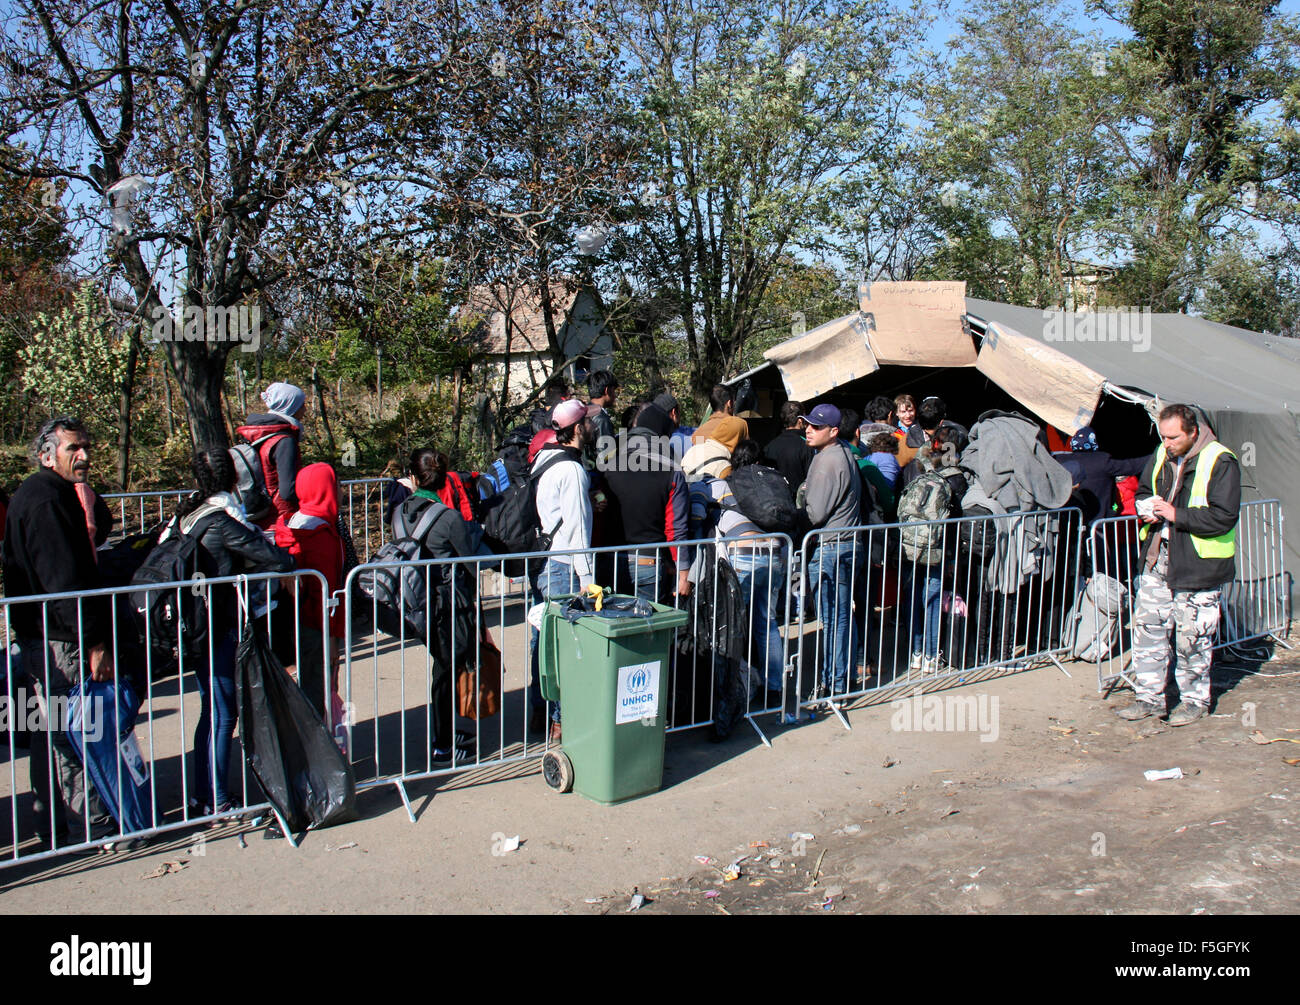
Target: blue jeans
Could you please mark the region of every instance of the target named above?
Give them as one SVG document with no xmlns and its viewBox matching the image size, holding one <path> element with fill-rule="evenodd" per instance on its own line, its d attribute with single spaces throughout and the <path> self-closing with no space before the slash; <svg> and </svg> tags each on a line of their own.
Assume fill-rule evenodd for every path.
<svg viewBox="0 0 1300 1005">
<path fill-rule="evenodd" d="M 237 703 L 235 669 L 236 645 L 236 630 L 232 627 L 225 637 L 213 645 L 211 674 L 207 665 L 207 647 L 201 653 L 195 675 L 202 698 L 201 712 L 194 734 L 196 769 L 195 797 L 201 806 L 219 807 L 230 801 L 227 786 L 232 740 L 237 717 Z M 212 730 L 212 713 L 215 704 L 216 730 Z M 215 801 L 212 795 L 215 779 Z"/>
<path fill-rule="evenodd" d="M 838 539 L 833 535 L 823 536 L 809 563 L 809 576 L 816 589 L 822 653 L 820 683 L 836 694 L 847 693 L 849 667 L 856 653 L 855 639 L 856 631 L 852 616 L 852 595 L 855 582 L 862 574 L 866 556 L 866 549 L 854 539 L 855 535 L 847 534 Z"/>
<path fill-rule="evenodd" d="M 785 578 L 785 563 L 781 548 L 770 550 L 733 548 L 729 558 L 749 607 L 749 631 L 746 653 L 747 662 L 764 671 L 767 690 L 778 691 L 782 689 L 784 665 L 782 640 L 778 628 L 781 591 Z"/>
<path fill-rule="evenodd" d="M 559 596 L 577 593 L 580 589 L 579 580 L 570 563 L 547 559 L 535 585 L 533 599 L 534 604 Z M 532 653 L 531 666 L 531 678 L 528 695 L 528 706 L 530 711 L 543 706 L 540 686 L 538 645 L 539 631 L 530 627 L 530 641 Z M 560 721 L 560 702 L 553 702 L 551 710 L 551 718 L 555 723 Z"/>
<path fill-rule="evenodd" d="M 920 653 L 932 659 L 938 656 L 939 646 L 940 616 L 942 603 L 942 581 L 938 573 L 939 565 L 930 566 L 917 564 L 913 567 L 910 593 L 909 618 L 912 653 Z"/>
</svg>

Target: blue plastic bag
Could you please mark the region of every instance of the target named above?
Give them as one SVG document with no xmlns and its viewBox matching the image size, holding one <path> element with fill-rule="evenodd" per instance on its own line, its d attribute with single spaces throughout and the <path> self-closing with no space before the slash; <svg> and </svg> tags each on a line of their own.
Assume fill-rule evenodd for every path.
<svg viewBox="0 0 1300 1005">
<path fill-rule="evenodd" d="M 133 731 L 141 702 L 128 681 L 121 677 L 115 682 L 96 682 L 86 678 L 69 694 L 67 735 L 92 784 L 124 834 L 144 830 L 151 826 L 149 810 L 148 772 Z"/>
</svg>

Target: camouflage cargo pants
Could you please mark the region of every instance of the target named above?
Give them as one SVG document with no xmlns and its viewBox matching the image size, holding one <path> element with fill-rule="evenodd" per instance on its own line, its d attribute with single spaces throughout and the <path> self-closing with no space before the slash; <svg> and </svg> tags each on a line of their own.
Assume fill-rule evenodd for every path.
<svg viewBox="0 0 1300 1005">
<path fill-rule="evenodd" d="M 1177 658 L 1175 674 L 1182 701 L 1191 700 L 1208 706 L 1210 699 L 1210 673 L 1213 645 L 1220 617 L 1220 590 L 1171 592 L 1164 577 L 1155 571 L 1140 576 L 1133 616 L 1132 668 L 1137 699 L 1163 707 L 1170 651 L 1170 634 L 1174 634 Z"/>
</svg>

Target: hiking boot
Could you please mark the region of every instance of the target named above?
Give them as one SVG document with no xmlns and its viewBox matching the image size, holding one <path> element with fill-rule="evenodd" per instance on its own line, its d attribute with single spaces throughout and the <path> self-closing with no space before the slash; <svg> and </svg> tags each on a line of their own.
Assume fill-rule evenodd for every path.
<svg viewBox="0 0 1300 1005">
<path fill-rule="evenodd" d="M 1170 714 L 1167 721 L 1169 725 L 1175 727 L 1187 725 L 1205 716 L 1208 710 L 1206 706 L 1198 702 L 1188 700 L 1180 703 Z"/>
<path fill-rule="evenodd" d="M 1161 717 L 1165 714 L 1162 707 L 1154 703 L 1139 700 L 1127 707 L 1114 710 L 1115 714 L 1122 719 L 1129 721 L 1135 721 L 1151 717 Z"/>
</svg>

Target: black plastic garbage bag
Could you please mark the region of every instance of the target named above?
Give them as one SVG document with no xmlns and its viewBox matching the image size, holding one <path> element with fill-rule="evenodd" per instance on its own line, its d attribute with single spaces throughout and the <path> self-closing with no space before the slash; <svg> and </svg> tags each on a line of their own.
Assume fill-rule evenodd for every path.
<svg viewBox="0 0 1300 1005">
<path fill-rule="evenodd" d="M 648 618 L 656 612 L 654 608 L 648 601 L 629 595 L 610 595 L 605 597 L 599 611 L 596 610 L 594 598 L 588 595 L 576 595 L 570 598 L 562 613 L 565 619 L 572 622 L 586 616 L 594 616 L 614 619 L 635 617 Z"/>
<path fill-rule="evenodd" d="M 309 701 L 272 652 L 264 633 L 246 625 L 238 650 L 241 735 L 247 761 L 267 797 L 292 832 L 328 826 L 357 819 L 355 775 Z"/>
</svg>

